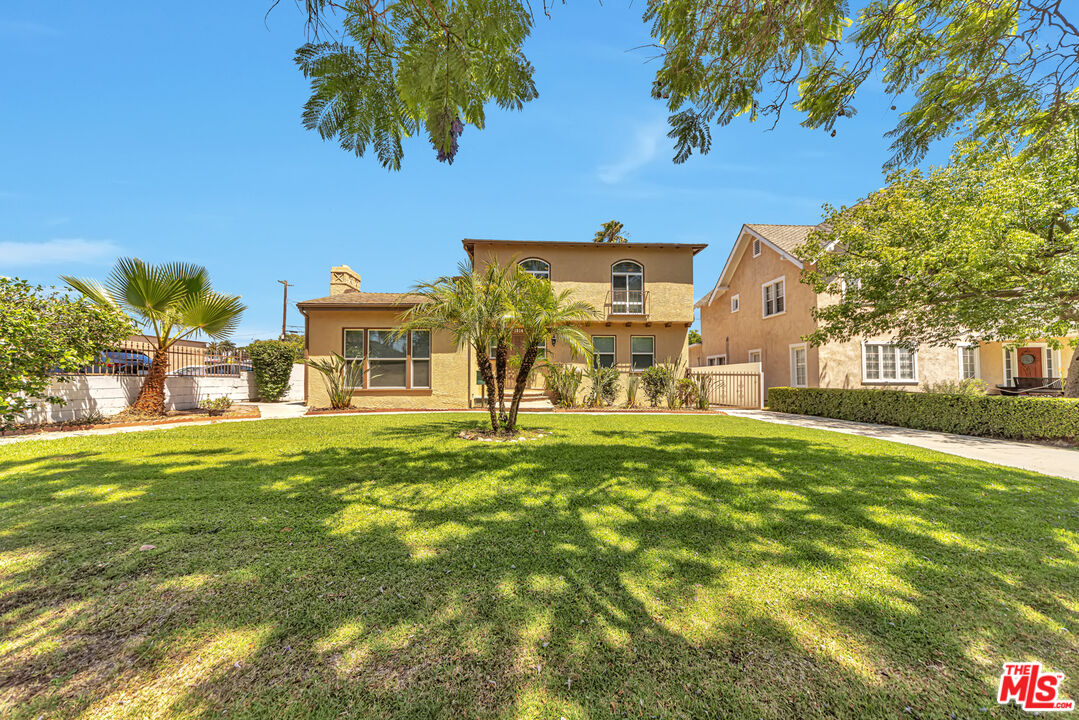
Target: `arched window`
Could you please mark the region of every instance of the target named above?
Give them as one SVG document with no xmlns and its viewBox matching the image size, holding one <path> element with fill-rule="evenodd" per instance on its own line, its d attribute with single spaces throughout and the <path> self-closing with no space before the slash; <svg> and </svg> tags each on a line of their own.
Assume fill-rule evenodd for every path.
<svg viewBox="0 0 1079 720">
<path fill-rule="evenodd" d="M 538 278 L 550 280 L 550 265 L 545 261 L 535 258 L 531 258 L 520 261 L 518 266 L 524 271 Z"/>
<path fill-rule="evenodd" d="M 612 314 L 644 314 L 643 266 L 635 261 L 625 260 L 615 263 L 612 267 Z"/>
</svg>

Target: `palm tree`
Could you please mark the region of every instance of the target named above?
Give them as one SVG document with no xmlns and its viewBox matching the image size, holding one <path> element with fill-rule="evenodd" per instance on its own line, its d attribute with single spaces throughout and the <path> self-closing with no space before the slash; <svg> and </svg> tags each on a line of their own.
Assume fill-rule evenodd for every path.
<svg viewBox="0 0 1079 720">
<path fill-rule="evenodd" d="M 61 276 L 62 280 L 98 305 L 119 308 L 154 337 L 156 347 L 150 368 L 132 408 L 139 413 L 165 414 L 165 380 L 168 369 L 168 350 L 178 341 L 200 332 L 216 340 L 224 340 L 234 331 L 245 308 L 238 296 L 221 294 L 213 291 L 207 271 L 203 266 L 183 263 L 172 263 L 154 266 L 137 259 L 120 258 L 103 284 L 97 281 Z"/>
<path fill-rule="evenodd" d="M 597 243 L 624 243 L 628 242 L 628 238 L 622 234 L 623 227 L 623 223 L 616 220 L 611 220 L 601 224 L 600 230 L 595 233 L 593 241 Z"/>
<path fill-rule="evenodd" d="M 549 338 L 553 343 L 563 342 L 569 347 L 572 355 L 591 355 L 592 347 L 588 336 L 576 323 L 593 318 L 596 313 L 594 308 L 586 302 L 573 300 L 571 290 L 556 292 L 549 281 L 536 278 L 522 271 L 518 271 L 514 279 L 513 326 L 523 334 L 525 350 L 516 378 L 509 414 L 504 427 L 511 432 L 515 431 L 518 408 L 540 348 Z"/>
<path fill-rule="evenodd" d="M 499 412 L 496 408 L 496 379 L 488 349 L 493 342 L 500 348 L 503 359 L 501 365 L 504 374 L 506 346 L 512 330 L 507 321 L 513 316 L 507 304 L 507 268 L 492 264 L 480 272 L 467 263 L 459 263 L 457 276 L 444 276 L 432 282 L 415 285 L 412 292 L 425 298 L 402 313 L 398 334 L 403 334 L 414 329 L 440 330 L 452 335 L 458 347 L 471 346 L 476 354 L 478 367 L 487 389 L 487 401 L 492 431 L 497 432 L 500 426 Z"/>
</svg>

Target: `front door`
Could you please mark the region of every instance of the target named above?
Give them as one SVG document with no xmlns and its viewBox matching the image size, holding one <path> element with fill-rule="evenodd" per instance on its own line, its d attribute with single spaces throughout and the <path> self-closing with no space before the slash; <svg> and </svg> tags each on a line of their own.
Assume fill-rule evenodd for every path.
<svg viewBox="0 0 1079 720">
<path fill-rule="evenodd" d="M 1043 349 L 1039 347 L 1024 347 L 1017 350 L 1018 368 L 1018 377 L 1025 378 L 1040 378 L 1044 377 L 1043 370 Z"/>
</svg>

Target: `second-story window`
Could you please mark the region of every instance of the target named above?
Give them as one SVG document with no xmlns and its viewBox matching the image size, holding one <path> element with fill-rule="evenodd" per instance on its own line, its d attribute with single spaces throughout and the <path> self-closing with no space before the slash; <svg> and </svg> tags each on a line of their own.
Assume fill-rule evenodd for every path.
<svg viewBox="0 0 1079 720">
<path fill-rule="evenodd" d="M 762 317 L 768 317 L 784 313 L 785 311 L 785 278 L 780 278 L 762 285 Z"/>
<path fill-rule="evenodd" d="M 541 279 L 550 279 L 550 265 L 545 261 L 535 258 L 531 258 L 522 261 L 518 264 L 521 270 Z"/>
<path fill-rule="evenodd" d="M 644 314 L 643 266 L 636 262 L 627 260 L 616 263 L 612 266 L 612 314 Z"/>
</svg>

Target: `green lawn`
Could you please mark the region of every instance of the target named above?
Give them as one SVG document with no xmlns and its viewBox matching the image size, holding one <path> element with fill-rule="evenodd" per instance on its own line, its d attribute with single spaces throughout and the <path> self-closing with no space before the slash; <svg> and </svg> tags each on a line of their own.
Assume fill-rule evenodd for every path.
<svg viewBox="0 0 1079 720">
<path fill-rule="evenodd" d="M 1002 717 L 1021 713 L 997 706 L 993 694 L 1002 661 L 1034 658 L 1065 674 L 1064 696 L 1079 698 L 1079 484 L 867 439 L 718 416 L 526 416 L 526 425 L 552 429 L 551 437 L 513 445 L 474 444 L 453 436 L 482 416 L 435 415 L 331 417 L 207 426 L 115 436 L 28 442 L 0 447 L 0 715 L 5 717 L 584 718 Z"/>
</svg>

